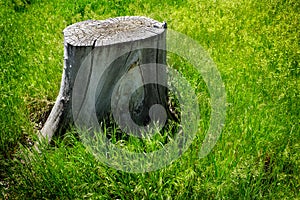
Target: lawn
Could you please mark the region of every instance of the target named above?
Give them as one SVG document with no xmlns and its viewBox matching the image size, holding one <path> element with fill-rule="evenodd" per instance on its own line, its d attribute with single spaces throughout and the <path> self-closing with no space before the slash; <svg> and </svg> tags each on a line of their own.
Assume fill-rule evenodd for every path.
<svg viewBox="0 0 300 200">
<path fill-rule="evenodd" d="M 240 0 L 184 0 L 174 1 L 118 0 L 114 1 L 90 0 L 67 1 L 63 0 L 9 0 L 0 2 L 0 56 L 0 199 L 187 199 L 300 199 L 300 66 L 300 2 L 296 0 L 274 0 L 270 1 Z M 63 28 L 74 23 L 89 19 L 104 19 L 127 15 L 147 16 L 159 21 L 166 21 L 169 28 L 186 35 L 198 42 L 209 54 L 214 61 L 221 75 L 226 91 L 226 120 L 221 136 L 213 150 L 205 157 L 199 160 L 198 151 L 204 135 L 209 128 L 210 110 L 210 98 L 207 88 L 200 75 L 195 73 L 192 66 L 186 60 L 170 55 L 169 64 L 186 77 L 197 93 L 201 115 L 200 130 L 190 147 L 180 158 L 166 167 L 156 171 L 141 173 L 128 173 L 111 168 L 100 162 L 88 151 L 78 138 L 75 130 L 71 130 L 64 135 L 55 137 L 51 145 L 44 147 L 41 153 L 35 152 L 32 147 L 37 128 L 41 125 L 54 102 L 59 90 L 63 64 Z M 109 134 L 115 128 L 107 128 Z"/>
</svg>

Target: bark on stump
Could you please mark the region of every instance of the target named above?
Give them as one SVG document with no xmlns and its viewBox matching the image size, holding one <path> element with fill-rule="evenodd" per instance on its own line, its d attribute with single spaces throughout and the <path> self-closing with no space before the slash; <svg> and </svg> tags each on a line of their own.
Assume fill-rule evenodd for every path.
<svg viewBox="0 0 300 200">
<path fill-rule="evenodd" d="M 166 24 L 144 17 L 135 17 L 121 17 L 98 21 L 94 20 L 83 21 L 69 26 L 63 31 L 64 35 L 64 66 L 60 90 L 54 106 L 46 122 L 41 130 L 41 135 L 47 138 L 49 142 L 54 134 L 58 132 L 64 132 L 70 125 L 74 124 L 74 118 L 83 112 L 89 111 L 89 108 L 94 106 L 95 110 L 90 109 L 91 112 L 96 112 L 97 119 L 101 119 L 111 112 L 111 106 L 112 94 L 122 96 L 115 96 L 112 98 L 117 99 L 118 105 L 126 104 L 128 100 L 123 100 L 123 94 L 128 98 L 125 93 L 133 89 L 136 83 L 144 86 L 137 90 L 132 97 L 129 107 L 130 113 L 130 117 L 139 125 L 146 125 L 149 121 L 149 109 L 155 104 L 160 104 L 167 110 L 167 88 L 156 84 L 143 84 L 146 78 L 160 79 L 153 82 L 166 82 L 166 71 L 158 67 L 159 64 L 166 64 L 166 51 L 164 51 L 166 43 Z M 141 69 L 141 65 L 152 63 L 147 70 L 142 70 L 138 76 L 131 76 L 132 80 L 129 81 L 125 79 L 126 84 L 120 85 L 114 90 L 118 81 L 126 74 L 136 67 Z M 94 101 L 85 100 L 86 96 L 95 95 Z M 84 106 L 85 108 L 80 108 L 72 109 L 74 104 Z M 117 109 L 118 117 L 122 115 L 122 109 Z M 125 118 L 119 119 L 126 125 L 126 114 Z M 85 102 L 85 105 L 79 104 L 75 101 Z M 114 60 L 111 64 L 107 61 Z M 91 84 L 93 89 L 89 89 Z M 103 67 L 109 64 L 109 67 Z"/>
</svg>

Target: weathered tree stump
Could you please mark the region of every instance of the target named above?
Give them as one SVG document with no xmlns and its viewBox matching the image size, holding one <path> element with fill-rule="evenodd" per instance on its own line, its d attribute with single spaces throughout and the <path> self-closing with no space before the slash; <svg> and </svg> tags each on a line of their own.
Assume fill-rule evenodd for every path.
<svg viewBox="0 0 300 200">
<path fill-rule="evenodd" d="M 60 91 L 54 106 L 46 122 L 41 130 L 41 135 L 47 138 L 49 142 L 54 134 L 58 132 L 65 132 L 74 122 L 78 115 L 83 115 L 88 116 L 88 111 L 95 112 L 98 119 L 102 119 L 114 109 L 120 119 L 123 126 L 133 120 L 138 125 L 144 126 L 148 124 L 150 119 L 159 120 L 164 117 L 164 113 L 159 116 L 149 116 L 150 107 L 158 103 L 167 110 L 167 88 L 155 83 L 166 82 L 166 71 L 157 66 L 166 63 L 166 52 L 164 51 L 166 43 L 166 24 L 144 17 L 134 17 L 121 17 L 98 21 L 94 20 L 83 21 L 69 26 L 63 31 L 64 35 L 64 65 Z M 137 70 L 135 70 L 131 80 L 122 77 L 136 67 L 142 70 L 136 75 Z M 112 97 L 117 107 L 111 108 Z M 157 80 L 145 82 L 149 77 Z M 142 86 L 132 94 L 133 90 L 137 89 L 135 85 Z M 95 96 L 89 100 L 85 99 L 91 95 Z M 142 69 L 142 64 L 149 68 Z M 127 95 L 132 95 L 130 102 Z M 95 110 L 87 108 L 94 106 Z M 122 79 L 121 84 L 117 83 Z M 129 102 L 129 107 L 125 105 Z M 130 116 L 126 112 L 130 111 Z"/>
</svg>

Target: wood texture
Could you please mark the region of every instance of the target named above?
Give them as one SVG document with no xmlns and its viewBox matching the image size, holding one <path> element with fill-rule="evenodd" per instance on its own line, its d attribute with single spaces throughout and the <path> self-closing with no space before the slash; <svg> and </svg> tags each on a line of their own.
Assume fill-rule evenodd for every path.
<svg viewBox="0 0 300 200">
<path fill-rule="evenodd" d="M 90 110 L 81 108 L 72 110 L 72 99 L 79 100 L 83 100 L 86 96 L 95 95 L 96 99 L 93 101 L 86 101 L 84 106 L 89 107 L 95 106 L 97 118 L 100 120 L 105 116 L 111 112 L 111 100 L 114 89 L 118 81 L 133 68 L 141 66 L 145 64 L 152 63 L 153 69 L 147 71 L 146 77 L 159 78 L 166 82 L 166 76 L 165 71 L 158 71 L 156 65 L 166 63 L 166 52 L 160 49 L 165 49 L 166 29 L 166 24 L 145 17 L 133 16 L 127 16 L 103 20 L 90 20 L 77 23 L 69 26 L 63 31 L 64 35 L 64 66 L 60 90 L 54 106 L 46 122 L 41 130 L 41 135 L 47 138 L 49 142 L 54 134 L 58 132 L 65 132 L 74 122 L 74 116 L 81 114 L 82 110 Z M 167 108 L 166 98 L 167 92 L 166 88 L 158 85 L 148 85 L 135 92 L 133 100 L 130 105 L 131 117 L 137 124 L 146 125 L 149 117 L 149 109 L 153 104 L 160 104 Z M 118 86 L 114 94 L 122 96 L 112 98 L 118 98 L 121 106 L 127 101 L 122 102 L 122 99 L 134 84 L 143 84 L 143 78 L 145 74 L 141 74 L 134 77 L 130 84 Z M 103 67 L 108 60 L 114 60 L 107 68 Z M 80 87 L 80 92 L 73 93 L 73 87 Z M 118 110 L 118 114 L 122 115 L 122 110 Z M 92 85 L 93 90 L 88 89 Z M 76 76 L 80 73 L 81 77 Z"/>
</svg>

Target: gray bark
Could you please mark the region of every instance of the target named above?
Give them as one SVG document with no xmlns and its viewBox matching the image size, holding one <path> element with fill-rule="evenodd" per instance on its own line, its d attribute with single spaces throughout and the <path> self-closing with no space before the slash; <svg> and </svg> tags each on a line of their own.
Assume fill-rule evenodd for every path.
<svg viewBox="0 0 300 200">
<path fill-rule="evenodd" d="M 165 49 L 166 41 L 166 25 L 145 17 L 119 17 L 101 21 L 91 20 L 80 22 L 69 26 L 63 31 L 64 35 L 64 66 L 60 90 L 54 106 L 50 114 L 41 131 L 41 135 L 50 141 L 53 135 L 59 132 L 64 132 L 73 124 L 78 115 L 88 114 L 89 108 L 94 106 L 97 118 L 101 119 L 111 113 L 111 101 L 113 97 L 120 107 L 115 108 L 118 116 L 122 118 L 121 121 L 126 125 L 126 118 L 121 117 L 126 111 L 122 110 L 127 101 L 122 99 L 129 97 L 125 95 L 134 88 L 134 84 L 143 85 L 145 78 L 153 77 L 154 82 L 166 82 L 166 71 L 157 67 L 157 63 L 166 64 L 166 52 L 160 49 Z M 157 85 L 152 84 L 144 86 L 136 91 L 132 97 L 129 107 L 132 119 L 139 125 L 146 125 L 149 120 L 149 110 L 152 105 L 160 104 L 167 109 L 167 88 Z M 150 63 L 154 63 L 146 70 L 141 70 L 139 75 L 131 76 L 132 80 L 121 78 L 135 68 Z M 107 63 L 110 59 L 114 61 L 111 64 Z M 92 95 L 96 98 L 85 99 Z M 82 105 L 78 107 L 74 110 L 74 105 Z M 123 79 L 121 84 L 117 84 L 120 79 Z M 104 67 L 106 62 L 110 67 Z M 85 102 L 84 106 L 79 102 Z"/>
</svg>

